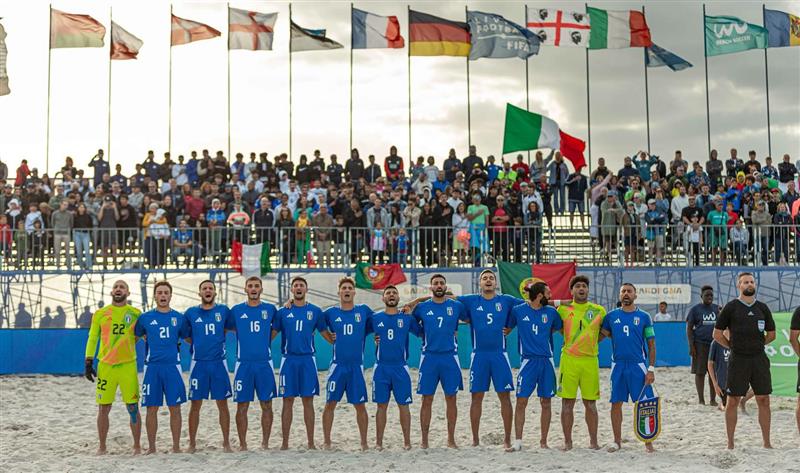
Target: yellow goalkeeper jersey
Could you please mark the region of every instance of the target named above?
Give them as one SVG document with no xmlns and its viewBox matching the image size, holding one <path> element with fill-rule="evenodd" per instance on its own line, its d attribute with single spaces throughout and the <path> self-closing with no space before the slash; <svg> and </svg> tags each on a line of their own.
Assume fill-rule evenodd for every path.
<svg viewBox="0 0 800 473">
<path fill-rule="evenodd" d="M 121 306 L 108 305 L 96 311 L 93 315 L 85 352 L 85 358 L 93 358 L 99 340 L 100 344 L 97 358 L 100 362 L 112 365 L 124 364 L 136 360 L 134 327 L 141 313 L 139 310 L 129 305 Z"/>
<path fill-rule="evenodd" d="M 563 322 L 564 345 L 561 353 L 577 357 L 598 357 L 598 341 L 600 329 L 606 312 L 602 306 L 589 302 L 581 304 L 571 301 L 570 303 L 558 306 L 557 310 Z"/>
</svg>

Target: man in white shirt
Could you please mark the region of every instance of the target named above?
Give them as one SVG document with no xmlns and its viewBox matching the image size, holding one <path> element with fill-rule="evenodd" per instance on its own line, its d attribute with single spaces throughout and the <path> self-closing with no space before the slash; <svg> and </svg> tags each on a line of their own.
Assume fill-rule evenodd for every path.
<svg viewBox="0 0 800 473">
<path fill-rule="evenodd" d="M 657 313 L 654 316 L 654 322 L 665 322 L 672 321 L 673 319 L 672 315 L 667 312 L 668 303 L 662 300 L 659 304 Z"/>
</svg>

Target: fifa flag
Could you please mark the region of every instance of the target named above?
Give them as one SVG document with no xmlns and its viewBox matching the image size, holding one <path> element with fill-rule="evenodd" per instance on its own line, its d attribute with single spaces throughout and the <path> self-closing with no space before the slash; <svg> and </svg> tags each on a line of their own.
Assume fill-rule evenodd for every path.
<svg viewBox="0 0 800 473">
<path fill-rule="evenodd" d="M 229 8 L 229 49 L 260 50 L 272 50 L 272 46 L 274 34 L 274 27 L 277 19 L 278 13 L 263 13 L 233 8 Z"/>
<path fill-rule="evenodd" d="M 569 280 L 576 275 L 577 267 L 575 263 L 542 264 L 529 265 L 522 263 L 509 263 L 498 260 L 498 268 L 500 284 L 503 293 L 512 296 L 528 300 L 528 287 L 534 283 L 543 281 L 550 287 L 553 300 L 571 300 L 572 298 L 569 288 Z"/>
<path fill-rule="evenodd" d="M 214 38 L 222 35 L 219 31 L 208 25 L 172 15 L 171 32 L 171 46 L 186 44 L 197 41 Z"/>
<path fill-rule="evenodd" d="M 645 62 L 647 67 L 657 67 L 666 66 L 675 71 L 680 71 L 692 67 L 692 64 L 671 52 L 662 48 L 655 44 L 646 48 Z"/>
<path fill-rule="evenodd" d="M 104 47 L 104 38 L 106 31 L 105 27 L 89 15 L 75 14 L 67 13 L 51 8 L 50 48 L 70 48 L 93 47 Z"/>
<path fill-rule="evenodd" d="M 764 25 L 768 32 L 768 47 L 779 47 L 796 46 L 800 45 L 800 17 L 787 13 L 775 10 L 765 9 L 764 14 Z"/>
<path fill-rule="evenodd" d="M 355 279 L 357 288 L 370 289 L 382 289 L 390 285 L 397 285 L 406 282 L 406 277 L 400 265 L 396 263 L 392 264 L 376 265 L 370 265 L 367 263 L 358 263 L 355 268 Z"/>
<path fill-rule="evenodd" d="M 476 60 L 480 58 L 505 58 L 516 57 L 525 59 L 538 53 L 540 40 L 536 34 L 510 21 L 499 15 L 468 10 L 467 14 L 470 31 L 471 41 L 469 60 Z"/>
<path fill-rule="evenodd" d="M 255 276 L 262 276 L 271 272 L 270 253 L 270 247 L 269 243 L 264 243 L 253 245 L 244 245 L 240 242 L 234 240 L 231 247 L 230 267 L 246 277 Z"/>
<path fill-rule="evenodd" d="M 469 28 L 465 22 L 453 21 L 409 9 L 409 20 L 410 56 L 469 56 L 471 45 Z"/>
<path fill-rule="evenodd" d="M 112 20 L 111 25 L 111 48 L 110 52 L 112 60 L 121 60 L 136 59 L 140 49 L 143 45 L 143 41 L 136 37 L 114 22 Z"/>
<path fill-rule="evenodd" d="M 290 29 L 290 52 L 294 52 L 338 49 L 343 48 L 343 45 L 331 39 L 326 37 L 325 30 L 312 30 L 302 28 L 291 20 Z"/>
<path fill-rule="evenodd" d="M 650 32 L 643 13 L 635 10 L 621 11 L 604 10 L 591 7 L 587 7 L 587 13 L 590 18 L 591 29 L 589 45 L 590 49 L 624 48 L 633 47 L 648 47 L 653 45 Z"/>
<path fill-rule="evenodd" d="M 550 46 L 568 46 L 587 47 L 590 39 L 590 20 L 588 15 L 582 12 L 566 11 L 550 9 L 534 9 L 528 11 L 528 17 L 527 28 L 539 37 L 541 45 Z"/>
<path fill-rule="evenodd" d="M 0 96 L 2 96 L 10 94 L 9 83 L 6 66 L 7 60 L 7 50 L 5 42 L 6 34 L 4 27 L 0 23 Z"/>
<path fill-rule="evenodd" d="M 558 124 L 550 118 L 507 104 L 503 145 L 503 154 L 519 151 L 549 148 L 557 150 L 566 158 L 571 161 L 576 171 L 587 165 L 583 153 L 585 149 L 585 142 L 560 130 Z"/>
<path fill-rule="evenodd" d="M 404 48 L 404 39 L 401 35 L 399 22 L 396 16 L 390 16 L 386 17 L 377 15 L 361 10 L 353 8 L 352 12 L 351 31 L 351 39 L 352 49 L 393 48 Z"/>
<path fill-rule="evenodd" d="M 705 34 L 706 56 L 713 56 L 740 52 L 752 49 L 762 49 L 767 47 L 768 41 L 767 29 L 757 25 L 747 23 L 736 17 L 728 16 L 705 16 Z"/>
</svg>

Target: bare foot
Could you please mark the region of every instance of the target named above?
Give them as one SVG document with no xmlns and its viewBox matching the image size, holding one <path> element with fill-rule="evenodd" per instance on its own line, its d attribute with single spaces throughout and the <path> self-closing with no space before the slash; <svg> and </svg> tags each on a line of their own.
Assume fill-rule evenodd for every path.
<svg viewBox="0 0 800 473">
<path fill-rule="evenodd" d="M 540 443 L 540 448 L 545 449 L 549 449 L 549 447 L 547 441 L 548 440 L 541 440 Z"/>
<path fill-rule="evenodd" d="M 280 450 L 288 450 L 288 442 L 283 441 L 281 445 Z"/>
<path fill-rule="evenodd" d="M 328 451 L 326 450 L 331 450 L 331 443 L 327 441 L 323 443 L 322 449 Z"/>
<path fill-rule="evenodd" d="M 725 406 L 724 406 L 721 404 L 719 404 L 717 408 L 719 411 L 724 412 L 726 410 Z"/>
<path fill-rule="evenodd" d="M 105 455 L 107 452 L 106 448 L 104 447 L 99 447 L 97 451 L 96 450 L 96 455 L 99 456 Z"/>
<path fill-rule="evenodd" d="M 472 447 L 476 447 L 480 446 L 480 445 L 479 441 L 476 441 L 474 439 L 471 445 Z"/>
<path fill-rule="evenodd" d="M 239 449 L 240 452 L 244 452 L 248 450 L 247 444 L 246 443 L 244 444 L 240 444 Z"/>
<path fill-rule="evenodd" d="M 768 442 L 764 444 L 764 448 L 767 449 L 773 449 L 773 448 L 770 442 Z"/>
<path fill-rule="evenodd" d="M 223 444 L 223 451 L 226 453 L 233 453 L 233 449 L 231 447 L 229 443 L 225 443 L 227 444 Z"/>
<path fill-rule="evenodd" d="M 181 451 L 180 447 L 173 447 L 171 450 L 172 453 L 182 453 L 182 449 Z"/>
<path fill-rule="evenodd" d="M 600 446 L 595 442 L 591 443 L 590 444 L 589 449 L 596 450 L 600 450 Z"/>
<path fill-rule="evenodd" d="M 621 444 L 615 442 L 612 446 L 607 449 L 607 452 L 612 453 L 616 452 L 620 450 L 621 450 Z"/>
<path fill-rule="evenodd" d="M 734 443 L 732 442 L 728 442 L 727 447 L 728 450 L 734 450 Z"/>
<path fill-rule="evenodd" d="M 191 443 L 190 444 L 188 448 L 186 452 L 192 454 L 196 452 L 196 445 Z"/>
<path fill-rule="evenodd" d="M 505 452 L 511 453 L 521 451 L 522 447 L 522 441 L 518 439 L 516 440 L 515 440 L 513 444 L 505 446 Z"/>
<path fill-rule="evenodd" d="M 454 449 L 458 449 L 459 448 L 456 443 L 454 439 L 450 440 L 448 440 L 447 444 L 448 448 Z"/>
<path fill-rule="evenodd" d="M 422 441 L 420 447 L 423 449 L 428 449 L 429 447 L 429 445 L 427 441 Z"/>
<path fill-rule="evenodd" d="M 651 442 L 647 442 L 646 444 L 645 442 L 645 446 L 647 453 L 654 453 L 655 451 L 655 450 Z"/>
<path fill-rule="evenodd" d="M 307 448 L 310 450 L 317 450 L 317 448 L 315 444 L 314 443 L 310 443 Z"/>
<path fill-rule="evenodd" d="M 268 442 L 262 442 L 261 445 L 261 449 L 264 450 L 269 450 L 269 446 Z"/>
<path fill-rule="evenodd" d="M 362 445 L 361 443 L 361 451 L 364 452 L 368 451 L 369 449 L 369 447 L 367 443 L 363 443 Z"/>
<path fill-rule="evenodd" d="M 144 454 L 146 455 L 150 455 L 156 453 L 156 451 L 155 447 L 151 447 L 147 449 Z"/>
<path fill-rule="evenodd" d="M 562 446 L 561 450 L 566 452 L 572 450 L 573 446 L 571 442 L 568 443 L 564 442 L 566 443 Z"/>
<path fill-rule="evenodd" d="M 377 451 L 383 451 L 383 447 L 382 444 L 376 444 L 375 449 Z"/>
<path fill-rule="evenodd" d="M 141 453 L 141 447 L 135 446 L 133 449 L 133 455 L 140 455 Z"/>
<path fill-rule="evenodd" d="M 407 451 L 412 449 L 412 447 L 410 443 L 406 443 L 405 445 L 404 443 L 403 449 Z"/>
</svg>

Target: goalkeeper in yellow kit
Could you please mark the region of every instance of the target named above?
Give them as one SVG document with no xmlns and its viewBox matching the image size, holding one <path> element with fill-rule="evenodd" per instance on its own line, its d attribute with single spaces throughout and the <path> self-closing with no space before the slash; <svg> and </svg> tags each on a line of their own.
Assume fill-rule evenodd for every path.
<svg viewBox="0 0 800 473">
<path fill-rule="evenodd" d="M 140 310 L 128 305 L 129 289 L 127 283 L 120 279 L 112 285 L 112 303 L 94 312 L 85 352 L 85 377 L 94 383 L 96 375 L 96 399 L 98 406 L 97 426 L 99 439 L 98 455 L 106 454 L 106 440 L 109 428 L 109 416 L 118 386 L 130 417 L 130 426 L 134 443 L 134 454 L 140 453 L 141 418 L 138 407 L 139 395 L 135 343 L 134 327 L 140 315 Z M 98 362 L 97 370 L 93 369 L 96 349 Z M 97 351 L 98 340 L 101 343 Z"/>
</svg>

